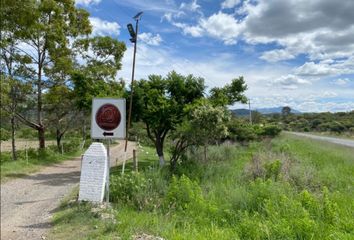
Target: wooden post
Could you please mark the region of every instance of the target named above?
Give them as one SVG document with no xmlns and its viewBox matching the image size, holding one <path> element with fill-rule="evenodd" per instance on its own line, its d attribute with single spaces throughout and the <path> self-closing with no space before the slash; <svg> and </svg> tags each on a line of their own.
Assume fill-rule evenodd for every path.
<svg viewBox="0 0 354 240">
<path fill-rule="evenodd" d="M 25 152 L 26 162 L 28 166 L 28 153 L 27 146 L 27 142 L 26 140 L 25 148 Z"/>
<path fill-rule="evenodd" d="M 136 154 L 136 150 L 134 148 L 133 153 L 133 159 L 134 171 L 136 171 L 137 173 L 138 169 L 138 162 Z"/>
</svg>

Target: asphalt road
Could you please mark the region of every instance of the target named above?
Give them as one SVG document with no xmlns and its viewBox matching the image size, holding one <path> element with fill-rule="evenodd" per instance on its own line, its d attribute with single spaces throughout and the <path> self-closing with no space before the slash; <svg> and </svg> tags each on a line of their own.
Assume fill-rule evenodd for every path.
<svg viewBox="0 0 354 240">
<path fill-rule="evenodd" d="M 324 141 L 336 144 L 350 147 L 354 148 L 354 140 L 342 139 L 338 138 L 321 136 L 309 134 L 307 133 L 291 132 L 287 132 L 287 133 L 298 136 L 310 138 L 322 141 Z"/>
</svg>

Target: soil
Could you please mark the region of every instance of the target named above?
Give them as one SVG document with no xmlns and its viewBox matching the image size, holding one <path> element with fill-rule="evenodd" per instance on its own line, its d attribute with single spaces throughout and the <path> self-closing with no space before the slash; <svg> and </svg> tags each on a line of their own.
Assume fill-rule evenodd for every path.
<svg viewBox="0 0 354 240">
<path fill-rule="evenodd" d="M 49 166 L 36 173 L 18 178 L 5 183 L 1 185 L 1 239 L 7 240 L 38 239 L 45 239 L 46 234 L 53 224 L 51 222 L 53 213 L 55 213 L 59 206 L 62 199 L 67 195 L 72 192 L 73 188 L 78 185 L 80 178 L 81 157 L 73 159 L 62 163 Z M 133 150 L 136 147 L 134 142 L 129 142 L 127 153 L 124 152 L 124 141 L 120 141 L 118 145 L 111 147 L 111 166 L 122 163 L 124 159 L 131 159 Z"/>
</svg>

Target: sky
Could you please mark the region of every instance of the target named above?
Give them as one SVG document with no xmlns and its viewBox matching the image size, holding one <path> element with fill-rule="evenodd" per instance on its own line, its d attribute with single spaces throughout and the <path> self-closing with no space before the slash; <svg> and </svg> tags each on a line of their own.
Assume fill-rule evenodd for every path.
<svg viewBox="0 0 354 240">
<path fill-rule="evenodd" d="M 133 48 L 126 26 L 129 22 L 135 26 L 135 21 L 132 17 L 140 11 L 144 12 L 139 24 L 139 33 L 135 79 L 145 79 L 151 74 L 165 75 L 172 70 L 184 75 L 190 74 L 204 78 L 208 89 L 223 86 L 239 76 L 243 76 L 248 86 L 246 96 L 250 99 L 252 108 L 288 106 L 303 112 L 333 112 L 354 110 L 354 0 L 232 0 L 150 0 L 76 0 L 76 6 L 84 8 L 91 13 L 90 20 L 93 27 L 92 35 L 110 36 L 126 43 L 127 48 L 122 61 L 122 68 L 116 77 L 130 81 L 132 68 Z M 246 108 L 246 105 L 236 104 L 229 108 Z"/>
</svg>

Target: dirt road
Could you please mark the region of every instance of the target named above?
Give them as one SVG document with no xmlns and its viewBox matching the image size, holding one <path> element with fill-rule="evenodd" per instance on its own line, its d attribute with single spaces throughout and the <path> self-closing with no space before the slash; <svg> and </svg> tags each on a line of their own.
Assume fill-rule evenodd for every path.
<svg viewBox="0 0 354 240">
<path fill-rule="evenodd" d="M 333 143 L 346 146 L 353 147 L 354 149 L 354 140 L 343 139 L 331 137 L 327 137 L 314 135 L 305 133 L 293 132 L 288 132 L 286 133 L 292 134 L 298 136 L 306 137 L 319 140 Z"/>
<path fill-rule="evenodd" d="M 51 226 L 51 219 L 52 215 L 56 210 L 59 205 L 62 198 L 71 192 L 73 188 L 79 183 L 80 175 L 81 157 L 44 168 L 40 172 L 22 177 L 5 183 L 1 185 L 1 240 L 44 239 L 47 231 Z M 120 141 L 120 144 L 111 148 L 111 166 L 115 165 L 117 158 L 119 163 L 123 161 L 125 156 L 128 159 L 132 157 L 132 152 L 136 144 L 129 142 L 127 154 L 124 153 L 124 143 Z"/>
</svg>

